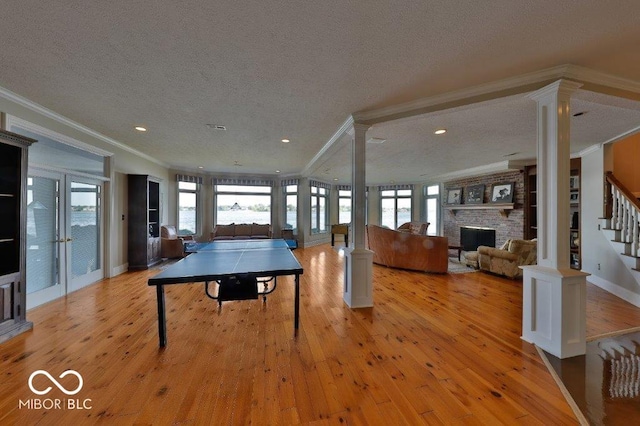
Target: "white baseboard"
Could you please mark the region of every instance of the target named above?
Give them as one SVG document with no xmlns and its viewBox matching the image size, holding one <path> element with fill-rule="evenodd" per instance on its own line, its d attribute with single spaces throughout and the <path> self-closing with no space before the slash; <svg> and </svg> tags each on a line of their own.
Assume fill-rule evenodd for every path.
<svg viewBox="0 0 640 426">
<path fill-rule="evenodd" d="M 301 245 L 301 248 L 316 246 L 318 245 L 330 243 L 330 239 L 319 239 L 321 240 L 309 241 L 305 241 L 303 245 Z"/>
<path fill-rule="evenodd" d="M 630 291 L 615 284 L 597 276 L 592 275 L 587 278 L 587 281 L 620 298 L 632 304 L 637 307 L 640 307 L 640 294 L 635 293 Z"/>
<path fill-rule="evenodd" d="M 114 277 L 124 273 L 128 271 L 128 263 L 125 263 L 125 264 L 112 268 L 112 272 L 111 277 Z"/>
</svg>

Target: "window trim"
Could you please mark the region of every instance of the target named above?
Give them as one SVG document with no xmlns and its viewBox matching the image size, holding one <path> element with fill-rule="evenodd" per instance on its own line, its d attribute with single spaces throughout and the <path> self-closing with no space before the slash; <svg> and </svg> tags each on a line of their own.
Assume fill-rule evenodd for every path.
<svg viewBox="0 0 640 426">
<path fill-rule="evenodd" d="M 328 234 L 330 230 L 328 225 L 329 221 L 330 199 L 330 186 L 328 187 L 320 183 L 312 182 L 310 185 L 310 233 L 313 235 L 317 235 Z M 320 199 L 324 199 L 324 229 L 320 229 Z M 315 212 L 317 229 L 314 232 L 313 223 L 313 213 L 314 200 L 317 207 Z M 315 187 L 316 192 L 312 191 Z M 320 192 L 324 191 L 324 193 Z"/>
</svg>

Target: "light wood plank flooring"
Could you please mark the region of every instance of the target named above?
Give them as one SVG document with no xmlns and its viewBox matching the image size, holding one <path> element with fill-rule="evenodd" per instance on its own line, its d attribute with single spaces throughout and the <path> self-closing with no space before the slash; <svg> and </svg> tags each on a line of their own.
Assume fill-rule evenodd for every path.
<svg viewBox="0 0 640 426">
<path fill-rule="evenodd" d="M 374 308 L 351 310 L 342 302 L 343 260 L 328 244 L 294 251 L 305 269 L 301 284 L 301 324 L 296 338 L 293 332 L 293 278 L 283 279 L 264 306 L 261 301 L 225 302 L 220 313 L 215 302 L 205 298 L 202 284 L 168 286 L 166 291 L 168 346 L 162 351 L 158 347 L 155 291 L 145 281 L 158 271 L 128 273 L 101 282 L 28 312 L 35 329 L 0 345 L 0 424 L 168 424 L 285 424 L 576 424 L 575 417 L 534 347 L 521 340 L 521 282 L 483 274 L 429 275 L 374 266 Z M 69 368 L 81 373 L 85 385 L 79 393 L 69 398 L 56 388 L 39 398 L 89 400 L 87 410 L 42 410 L 19 408 L 19 401 L 36 397 L 27 386 L 30 374 L 42 368 L 56 377 Z M 640 325 L 640 310 L 590 285 L 588 293 L 588 335 L 596 335 Z M 40 390 L 52 384 L 41 375 L 33 383 Z M 76 387 L 75 379 L 69 376 L 58 380 L 68 388 Z"/>
</svg>

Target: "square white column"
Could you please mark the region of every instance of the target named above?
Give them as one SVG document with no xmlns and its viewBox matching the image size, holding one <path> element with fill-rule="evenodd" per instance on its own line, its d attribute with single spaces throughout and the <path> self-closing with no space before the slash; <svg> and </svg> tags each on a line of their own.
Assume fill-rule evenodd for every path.
<svg viewBox="0 0 640 426">
<path fill-rule="evenodd" d="M 569 269 L 560 270 L 538 266 L 524 266 L 523 293 L 523 322 L 522 339 L 528 342 L 533 343 L 546 351 L 561 359 L 586 354 L 586 274 L 580 271 Z"/>
<path fill-rule="evenodd" d="M 523 339 L 538 346 L 560 359 L 585 354 L 586 348 L 586 273 L 569 268 L 569 203 L 570 139 L 570 95 L 582 85 L 566 80 L 560 80 L 533 93 L 530 97 L 537 102 L 537 189 L 538 223 L 537 265 L 523 266 Z"/>
</svg>

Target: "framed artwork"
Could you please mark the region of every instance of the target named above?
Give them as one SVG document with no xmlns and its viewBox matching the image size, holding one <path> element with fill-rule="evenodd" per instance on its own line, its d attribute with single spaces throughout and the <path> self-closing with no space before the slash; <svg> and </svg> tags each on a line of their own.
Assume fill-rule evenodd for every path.
<svg viewBox="0 0 640 426">
<path fill-rule="evenodd" d="M 579 176 L 575 175 L 577 176 L 570 176 L 570 189 L 579 189 Z"/>
<path fill-rule="evenodd" d="M 579 192 L 577 191 L 574 191 L 570 192 L 570 204 L 579 204 Z"/>
<path fill-rule="evenodd" d="M 465 202 L 467 204 L 482 204 L 484 201 L 484 196 L 485 184 L 479 184 L 477 185 L 472 185 L 468 187 L 467 186 Z"/>
<path fill-rule="evenodd" d="M 453 188 L 451 189 L 447 189 L 446 204 L 451 205 L 458 205 L 462 203 L 462 188 Z"/>
<path fill-rule="evenodd" d="M 514 198 L 513 196 L 514 190 L 514 183 L 501 183 L 497 184 L 492 184 L 490 203 L 512 203 Z"/>
</svg>

